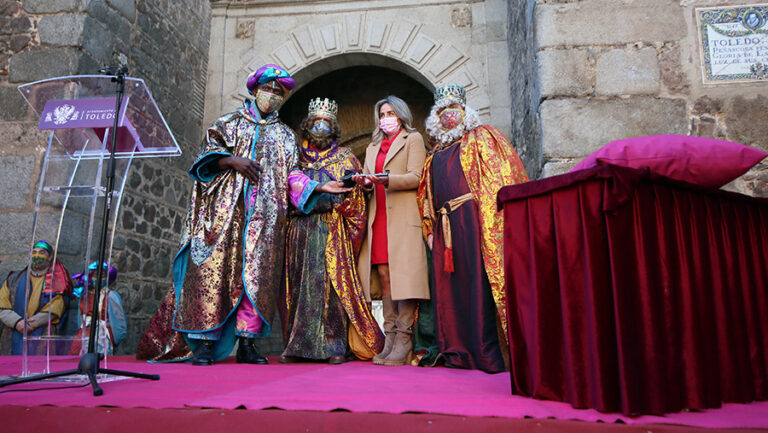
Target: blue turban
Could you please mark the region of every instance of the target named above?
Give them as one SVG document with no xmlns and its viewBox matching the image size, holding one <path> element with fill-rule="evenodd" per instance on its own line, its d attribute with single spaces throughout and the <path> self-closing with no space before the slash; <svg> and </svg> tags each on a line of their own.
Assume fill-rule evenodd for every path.
<svg viewBox="0 0 768 433">
<path fill-rule="evenodd" d="M 273 80 L 275 80 L 282 86 L 289 91 L 295 88 L 295 81 L 285 69 L 273 64 L 268 64 L 261 67 L 250 76 L 247 81 L 246 86 L 249 92 L 252 93 L 259 84 L 263 84 Z"/>
</svg>

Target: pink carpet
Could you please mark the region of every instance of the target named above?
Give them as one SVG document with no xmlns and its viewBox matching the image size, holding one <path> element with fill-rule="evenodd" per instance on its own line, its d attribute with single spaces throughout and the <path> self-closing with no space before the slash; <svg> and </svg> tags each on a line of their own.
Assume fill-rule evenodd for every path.
<svg viewBox="0 0 768 433">
<path fill-rule="evenodd" d="M 42 405 L 94 407 L 99 406 L 165 408 L 206 408 L 231 409 L 242 407 L 249 409 L 279 408 L 289 410 L 328 411 L 341 408 L 352 412 L 409 413 L 416 412 L 467 416 L 521 418 L 525 417 L 610 422 L 622 421 L 628 424 L 672 424 L 712 428 L 768 428 L 768 401 L 748 404 L 727 404 L 721 409 L 656 416 L 628 417 L 589 410 L 578 410 L 565 403 L 545 401 L 510 395 L 509 374 L 490 375 L 483 372 L 442 368 L 394 367 L 379 367 L 363 362 L 352 362 L 337 366 L 321 364 L 303 364 L 281 365 L 271 358 L 268 366 L 238 365 L 230 359 L 213 367 L 196 367 L 189 364 L 152 364 L 136 361 L 129 357 L 110 358 L 109 368 L 162 375 L 159 381 L 132 379 L 101 383 L 104 396 L 94 397 L 90 388 L 0 393 L 0 405 L 38 406 Z M 0 357 L 0 375 L 19 374 L 21 367 L 20 357 Z M 12 389 L 26 389 L 65 385 L 60 383 L 35 382 L 0 388 L 0 392 Z M 60 371 L 75 367 L 77 359 L 60 359 L 51 363 L 51 371 Z"/>
</svg>

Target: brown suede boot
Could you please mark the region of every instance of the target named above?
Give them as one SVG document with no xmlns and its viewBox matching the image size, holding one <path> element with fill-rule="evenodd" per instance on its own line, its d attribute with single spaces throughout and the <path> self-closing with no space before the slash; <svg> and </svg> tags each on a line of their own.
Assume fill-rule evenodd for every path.
<svg viewBox="0 0 768 433">
<path fill-rule="evenodd" d="M 398 316 L 397 303 L 398 302 L 392 301 L 391 296 L 382 296 L 383 313 L 384 319 L 385 342 L 383 350 L 373 358 L 373 364 L 379 365 L 383 365 L 385 359 L 390 353 L 394 345 L 396 335 L 395 328 L 395 324 Z"/>
<path fill-rule="evenodd" d="M 396 322 L 395 321 L 397 334 L 394 346 L 390 353 L 384 360 L 383 364 L 389 366 L 397 366 L 404 365 L 411 360 L 413 353 L 413 343 L 412 339 L 414 318 L 417 301 L 411 299 L 407 300 L 398 301 L 398 314 Z"/>
</svg>

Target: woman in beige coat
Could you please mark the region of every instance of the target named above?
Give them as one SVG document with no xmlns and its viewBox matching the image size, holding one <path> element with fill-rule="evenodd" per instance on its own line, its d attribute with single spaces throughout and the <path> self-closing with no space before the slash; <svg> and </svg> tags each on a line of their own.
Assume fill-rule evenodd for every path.
<svg viewBox="0 0 768 433">
<path fill-rule="evenodd" d="M 377 126 L 373 134 L 373 142 L 367 147 L 363 174 L 382 173 L 389 169 L 389 175 L 385 177 L 365 175 L 354 177 L 357 182 L 372 193 L 369 200 L 368 227 L 359 258 L 358 270 L 368 301 L 372 282 L 378 280 L 383 302 L 384 327 L 386 338 L 383 351 L 374 357 L 374 365 L 402 365 L 409 361 L 413 346 L 412 340 L 415 311 L 419 299 L 429 299 L 428 272 L 426 253 L 421 233 L 421 221 L 416 199 L 417 189 L 424 163 L 426 152 L 422 137 L 412 126 L 412 116 L 406 102 L 394 96 L 390 96 L 375 103 L 374 116 Z"/>
</svg>

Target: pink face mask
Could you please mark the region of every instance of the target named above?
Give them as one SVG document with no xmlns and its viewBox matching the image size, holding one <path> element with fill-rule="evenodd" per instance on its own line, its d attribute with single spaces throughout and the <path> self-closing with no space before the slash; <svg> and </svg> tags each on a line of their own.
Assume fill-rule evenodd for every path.
<svg viewBox="0 0 768 433">
<path fill-rule="evenodd" d="M 386 134 L 390 136 L 399 130 L 400 126 L 398 118 L 394 117 L 385 117 L 380 119 L 379 124 L 380 129 Z"/>
<path fill-rule="evenodd" d="M 441 113 L 439 117 L 441 125 L 443 130 L 447 131 L 452 129 L 463 123 L 464 113 L 463 109 L 459 108 L 445 108 Z"/>
</svg>

